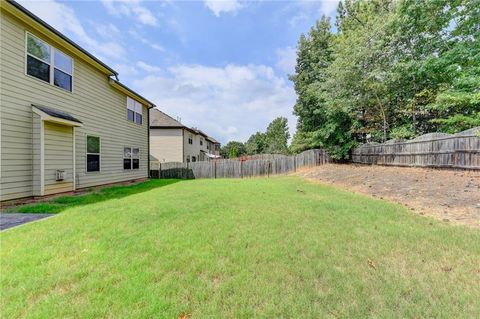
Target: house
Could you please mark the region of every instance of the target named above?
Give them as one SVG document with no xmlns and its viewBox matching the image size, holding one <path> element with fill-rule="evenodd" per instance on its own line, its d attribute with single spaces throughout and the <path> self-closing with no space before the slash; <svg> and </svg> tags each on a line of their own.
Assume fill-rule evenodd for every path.
<svg viewBox="0 0 480 319">
<path fill-rule="evenodd" d="M 159 110 L 154 108 L 150 110 L 150 152 L 153 161 L 164 162 L 189 162 L 204 161 L 213 158 L 219 158 L 220 143 L 203 132 L 195 128 L 191 128 L 184 125 L 179 121 Z"/>
<path fill-rule="evenodd" d="M 81 188 L 147 178 L 149 164 L 148 111 L 154 104 L 118 81 L 118 73 L 16 2 L 8 0 L 1 2 L 1 26 L 0 41 L 1 45 L 0 106 L 1 127 L 0 142 L 0 201 L 36 196 L 41 196 L 74 191 Z"/>
</svg>

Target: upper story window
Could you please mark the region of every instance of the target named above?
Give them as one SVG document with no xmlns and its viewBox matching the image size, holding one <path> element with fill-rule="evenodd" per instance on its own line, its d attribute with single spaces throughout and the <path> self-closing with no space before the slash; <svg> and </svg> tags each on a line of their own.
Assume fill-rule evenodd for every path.
<svg viewBox="0 0 480 319">
<path fill-rule="evenodd" d="M 141 125 L 143 121 L 142 104 L 129 97 L 127 97 L 127 120 L 135 123 Z"/>
<path fill-rule="evenodd" d="M 188 138 L 188 142 L 189 144 L 193 144 L 193 138 L 192 134 L 189 134 Z"/>
<path fill-rule="evenodd" d="M 203 138 L 200 138 L 200 145 L 203 146 Z"/>
<path fill-rule="evenodd" d="M 71 92 L 72 91 L 73 69 L 73 59 L 69 56 L 65 54 L 29 33 L 26 33 L 26 74 L 34 77 Z"/>
</svg>

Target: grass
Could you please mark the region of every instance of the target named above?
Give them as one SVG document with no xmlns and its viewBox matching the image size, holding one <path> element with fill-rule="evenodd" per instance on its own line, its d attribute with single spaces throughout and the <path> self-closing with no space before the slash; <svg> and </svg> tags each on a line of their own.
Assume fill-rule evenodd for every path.
<svg viewBox="0 0 480 319">
<path fill-rule="evenodd" d="M 180 180 L 173 180 L 164 179 L 160 180 L 151 180 L 144 182 L 126 186 L 122 185 L 103 188 L 79 195 L 71 196 L 72 195 L 57 197 L 48 201 L 22 205 L 9 208 L 6 210 L 7 212 L 24 213 L 45 213 L 56 214 L 68 208 L 90 204 L 113 199 L 117 199 L 163 186 L 169 185 Z"/>
<path fill-rule="evenodd" d="M 161 181 L 148 181 L 143 190 L 79 205 L 66 206 L 58 216 L 1 232 L 1 313 L 4 318 L 26 317 L 31 318 L 176 318 L 183 312 L 194 318 L 335 318 L 339 317 L 462 318 L 480 316 L 480 231 L 457 227 L 416 215 L 397 205 L 307 182 L 295 177 L 276 177 L 267 179 L 229 180 L 190 180 L 166 185 Z"/>
</svg>

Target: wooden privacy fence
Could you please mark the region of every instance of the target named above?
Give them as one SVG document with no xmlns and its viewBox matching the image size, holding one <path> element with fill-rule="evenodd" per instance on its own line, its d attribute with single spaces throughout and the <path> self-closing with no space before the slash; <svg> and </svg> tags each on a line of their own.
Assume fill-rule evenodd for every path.
<svg viewBox="0 0 480 319">
<path fill-rule="evenodd" d="M 444 133 L 431 133 L 423 135 L 409 141 L 403 141 L 393 140 L 380 144 L 376 143 L 364 144 L 355 149 L 352 154 L 352 161 L 356 163 L 401 166 L 409 166 L 428 167 L 469 169 L 480 170 L 480 127 L 476 127 L 453 135 Z"/>
<path fill-rule="evenodd" d="M 160 178 L 164 179 L 168 178 L 185 179 L 212 178 L 242 178 L 258 176 L 266 176 L 285 173 L 292 172 L 301 167 L 322 165 L 328 162 L 328 155 L 324 150 L 315 149 L 305 151 L 297 155 L 289 156 L 274 154 L 263 154 L 244 158 L 215 160 L 211 161 L 183 163 L 177 162 L 160 163 L 151 161 L 150 174 L 152 178 Z"/>
</svg>

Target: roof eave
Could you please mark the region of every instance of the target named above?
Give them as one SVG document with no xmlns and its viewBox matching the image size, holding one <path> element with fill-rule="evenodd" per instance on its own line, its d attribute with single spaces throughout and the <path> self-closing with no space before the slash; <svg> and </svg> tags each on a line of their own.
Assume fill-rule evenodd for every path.
<svg viewBox="0 0 480 319">
<path fill-rule="evenodd" d="M 131 97 L 135 99 L 145 105 L 150 109 L 155 107 L 155 103 L 151 102 L 139 94 L 120 82 L 114 79 L 110 78 L 109 82 L 113 87 Z"/>
</svg>

